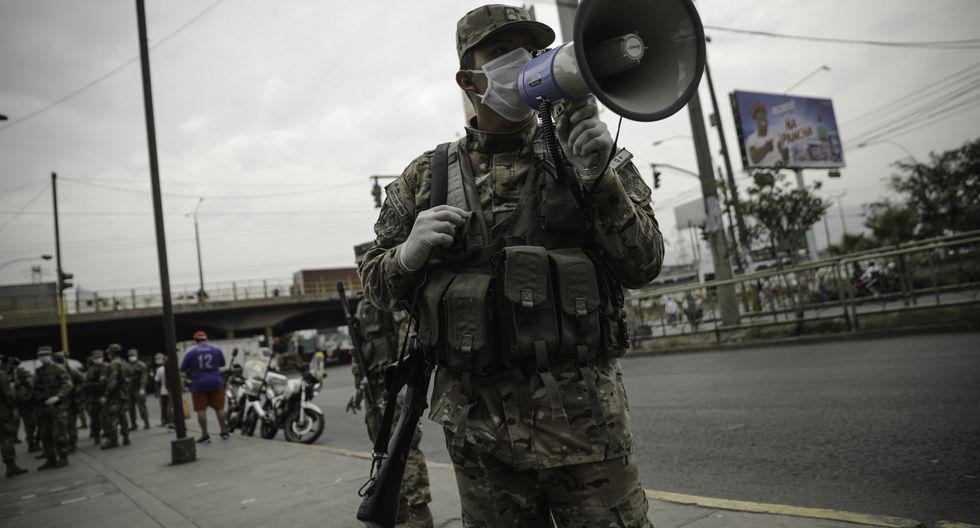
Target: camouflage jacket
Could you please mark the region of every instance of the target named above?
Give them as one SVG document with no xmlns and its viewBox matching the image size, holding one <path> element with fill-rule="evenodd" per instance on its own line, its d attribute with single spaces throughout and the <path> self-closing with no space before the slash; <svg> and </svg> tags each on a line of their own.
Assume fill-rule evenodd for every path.
<svg viewBox="0 0 980 528">
<path fill-rule="evenodd" d="M 4 418 L 8 418 L 14 414 L 16 407 L 16 402 L 13 387 L 10 378 L 5 370 L 0 369 L 0 419 Z"/>
<path fill-rule="evenodd" d="M 31 373 L 23 367 L 18 366 L 14 372 L 13 380 L 15 400 L 18 405 L 29 405 L 32 401 L 32 394 L 33 390 L 32 377 Z"/>
<path fill-rule="evenodd" d="M 61 402 L 66 402 L 71 393 L 72 387 L 71 377 L 65 367 L 54 363 L 39 366 L 34 372 L 33 400 L 35 405 L 44 403 L 44 401 L 53 396 L 57 396 Z"/>
<path fill-rule="evenodd" d="M 124 360 L 117 357 L 110 362 L 106 371 L 105 378 L 105 389 L 104 396 L 109 400 L 128 400 L 129 389 L 130 385 L 130 369 Z"/>
<path fill-rule="evenodd" d="M 131 376 L 131 387 L 130 392 L 134 394 L 138 393 L 141 389 L 145 389 L 148 379 L 148 368 L 146 364 L 138 359 L 136 361 L 128 364 Z"/>
<path fill-rule="evenodd" d="M 479 401 L 466 427 L 466 441 L 478 449 L 490 453 L 519 470 L 530 468 L 538 469 L 603 460 L 630 454 L 634 446 L 618 359 L 596 361 L 596 382 L 607 426 L 598 428 L 591 417 L 588 395 L 574 364 L 557 365 L 551 369 L 558 382 L 568 422 L 550 419 L 550 405 L 539 377 L 478 387 Z M 664 243 L 651 206 L 651 193 L 631 163 L 616 170 L 611 169 L 597 183 L 592 193 L 593 234 L 602 259 L 616 278 L 624 287 L 640 287 L 658 275 L 663 259 Z M 358 269 L 367 299 L 376 305 L 392 310 L 398 300 L 407 299 L 421 277 L 421 273 L 409 273 L 398 262 L 399 245 L 406 240 L 418 212 L 427 207 L 431 184 L 431 150 L 416 158 L 397 180 L 387 186 L 387 195 L 375 227 L 377 239 Z M 533 119 L 529 125 L 518 132 L 503 134 L 490 133 L 467 127 L 466 145 L 484 216 L 491 227 L 497 214 L 516 210 L 523 184 L 535 160 L 534 149 L 540 134 Z M 434 385 L 430 417 L 454 433 L 459 415 L 467 403 L 459 376 L 439 368 Z"/>
</svg>

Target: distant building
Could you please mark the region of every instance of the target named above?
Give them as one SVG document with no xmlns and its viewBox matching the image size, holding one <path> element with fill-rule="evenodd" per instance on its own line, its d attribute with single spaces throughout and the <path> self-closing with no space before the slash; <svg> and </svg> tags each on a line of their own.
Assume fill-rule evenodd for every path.
<svg viewBox="0 0 980 528">
<path fill-rule="evenodd" d="M 0 286 L 0 317 L 26 316 L 57 313 L 57 283 L 37 283 L 35 284 L 17 284 Z"/>
<path fill-rule="evenodd" d="M 338 282 L 344 282 L 346 289 L 352 293 L 361 291 L 362 286 L 355 266 L 345 268 L 311 269 L 296 271 L 293 276 L 293 288 L 296 294 L 304 294 L 336 292 L 336 286 Z"/>
</svg>

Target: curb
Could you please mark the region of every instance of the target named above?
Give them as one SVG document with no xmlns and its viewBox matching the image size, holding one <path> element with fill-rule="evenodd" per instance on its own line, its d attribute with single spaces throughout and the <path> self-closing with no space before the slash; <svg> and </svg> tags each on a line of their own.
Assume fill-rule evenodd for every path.
<svg viewBox="0 0 980 528">
<path fill-rule="evenodd" d="M 899 517 L 865 514 L 827 509 L 799 507 L 788 505 L 762 503 L 697 496 L 664 491 L 644 489 L 647 498 L 671 503 L 696 506 L 713 509 L 817 519 L 847 522 L 861 525 L 888 528 L 920 528 L 926 525 L 918 521 Z M 269 440 L 254 437 L 240 436 L 253 441 L 270 441 L 297 447 L 305 448 L 337 455 L 368 460 L 372 459 L 372 453 L 336 447 L 312 444 L 300 444 L 277 439 Z M 974 525 L 942 521 L 935 528 L 980 528 Z M 440 462 L 426 461 L 426 465 L 430 468 L 453 470 L 452 464 Z"/>
</svg>

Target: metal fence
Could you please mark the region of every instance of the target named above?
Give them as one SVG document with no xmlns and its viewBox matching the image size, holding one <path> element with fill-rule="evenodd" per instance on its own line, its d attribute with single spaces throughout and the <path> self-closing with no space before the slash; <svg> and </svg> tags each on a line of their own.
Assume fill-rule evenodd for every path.
<svg viewBox="0 0 980 528">
<path fill-rule="evenodd" d="M 283 298 L 306 299 L 332 299 L 337 297 L 336 282 L 324 283 L 305 283 L 301 289 L 290 279 L 263 279 L 205 284 L 204 295 L 199 295 L 199 285 L 174 286 L 171 290 L 172 302 L 176 309 L 211 303 Z M 158 288 L 133 288 L 96 291 L 78 290 L 66 292 L 65 299 L 67 314 L 120 311 L 162 307 L 162 297 Z M 38 300 L 25 296 L 0 298 L 0 316 L 7 320 L 57 313 L 50 306 L 38 308 Z M 357 291 L 356 285 L 347 284 L 348 291 Z"/>
<path fill-rule="evenodd" d="M 706 334 L 715 341 L 721 342 L 725 333 L 737 330 L 763 332 L 777 325 L 795 325 L 795 333 L 807 333 L 806 325 L 812 329 L 836 325 L 852 331 L 861 329 L 862 321 L 876 315 L 906 311 L 910 309 L 951 305 L 976 301 L 980 292 L 980 230 L 954 236 L 938 238 L 825 259 L 783 269 L 772 269 L 727 279 L 634 291 L 627 297 L 634 338 L 638 340 L 695 334 Z M 722 287 L 733 291 L 738 305 L 737 325 L 723 325 L 717 293 Z"/>
</svg>

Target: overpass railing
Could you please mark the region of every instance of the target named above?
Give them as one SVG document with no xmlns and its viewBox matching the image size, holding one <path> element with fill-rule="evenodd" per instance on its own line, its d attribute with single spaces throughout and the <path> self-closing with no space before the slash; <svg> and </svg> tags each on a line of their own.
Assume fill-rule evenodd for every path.
<svg viewBox="0 0 980 528">
<path fill-rule="evenodd" d="M 783 269 L 771 269 L 727 279 L 631 291 L 627 298 L 628 310 L 635 341 L 704 333 L 707 341 L 721 342 L 725 334 L 732 331 L 753 332 L 759 336 L 776 335 L 774 327 L 795 323 L 796 333 L 804 333 L 803 322 L 817 330 L 822 324 L 844 326 L 848 331 L 861 330 L 862 321 L 885 314 L 899 314 L 917 308 L 937 307 L 976 302 L 980 293 L 980 231 L 932 239 L 829 258 Z M 723 287 L 733 292 L 738 306 L 736 324 L 724 324 L 717 294 Z"/>
<path fill-rule="evenodd" d="M 206 284 L 203 296 L 199 292 L 199 285 L 182 285 L 171 287 L 172 302 L 176 311 L 221 302 L 239 302 L 263 299 L 333 299 L 337 297 L 336 282 L 308 283 L 299 288 L 291 279 L 260 279 Z M 65 292 L 66 311 L 70 314 L 93 313 L 158 308 L 162 306 L 162 297 L 158 288 L 139 288 L 104 290 L 98 291 L 78 290 Z M 34 296 L 18 296 L 0 300 L 0 318 L 7 320 L 55 314 L 54 301 L 50 299 L 39 299 Z M 359 291 L 359 285 L 347 284 L 348 291 Z"/>
</svg>

